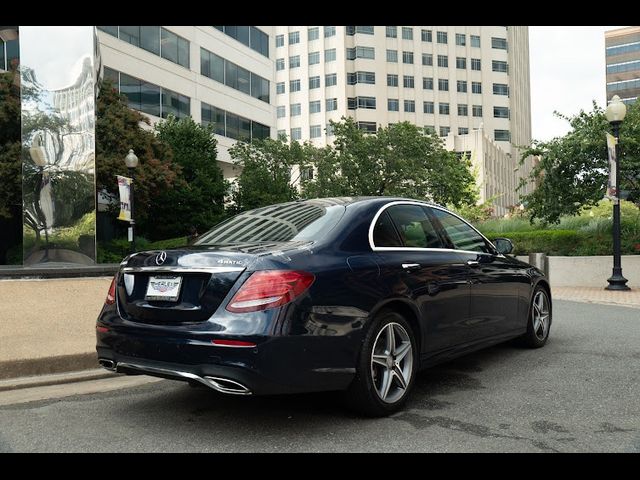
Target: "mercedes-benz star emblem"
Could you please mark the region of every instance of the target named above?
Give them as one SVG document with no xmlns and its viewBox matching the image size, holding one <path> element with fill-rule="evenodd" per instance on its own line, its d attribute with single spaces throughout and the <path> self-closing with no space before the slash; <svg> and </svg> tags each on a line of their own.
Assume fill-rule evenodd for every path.
<svg viewBox="0 0 640 480">
<path fill-rule="evenodd" d="M 155 259 L 155 261 L 157 265 L 161 265 L 166 261 L 167 255 L 165 251 L 163 251 L 157 255 Z"/>
</svg>

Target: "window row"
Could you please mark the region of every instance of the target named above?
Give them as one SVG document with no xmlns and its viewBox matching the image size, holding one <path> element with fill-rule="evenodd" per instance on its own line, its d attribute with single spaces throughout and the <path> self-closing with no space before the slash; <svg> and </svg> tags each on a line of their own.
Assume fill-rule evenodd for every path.
<svg viewBox="0 0 640 480">
<path fill-rule="evenodd" d="M 421 29 L 420 35 L 422 42 L 433 42 L 433 30 Z M 437 43 L 444 44 L 448 44 L 448 32 L 440 31 L 436 31 L 436 37 Z M 413 40 L 413 27 L 402 27 L 402 39 L 409 40 Z M 386 38 L 397 38 L 398 34 L 397 26 L 386 26 Z M 480 36 L 474 35 L 470 35 L 470 45 L 475 48 L 480 48 L 481 44 L 480 40 Z M 466 34 L 459 34 L 455 34 L 456 45 L 462 46 L 466 46 Z"/>
<path fill-rule="evenodd" d="M 302 108 L 301 103 L 292 103 L 289 107 L 290 116 L 293 117 L 302 115 Z M 337 110 L 337 98 L 329 98 L 325 100 L 325 110 L 328 112 Z M 309 113 L 312 114 L 321 112 L 321 100 L 309 101 Z M 276 107 L 276 114 L 277 118 L 286 118 L 286 106 L 281 105 Z"/>
<path fill-rule="evenodd" d="M 128 106 L 133 109 L 138 110 L 147 114 L 163 118 L 167 118 L 169 114 L 173 114 L 177 118 L 187 117 L 191 115 L 190 108 L 190 98 L 173 91 L 117 71 L 107 67 L 104 67 L 104 80 L 110 80 L 120 93 L 126 95 Z"/>
<path fill-rule="evenodd" d="M 160 26 L 97 26 L 98 29 L 131 44 L 146 50 L 170 61 L 186 68 L 190 67 L 189 55 L 190 47 L 189 41 Z"/>
<path fill-rule="evenodd" d="M 328 87 L 337 85 L 337 73 L 330 73 L 325 75 L 325 87 Z M 321 76 L 313 76 L 309 78 L 309 90 L 313 89 L 320 88 L 321 84 Z M 292 80 L 289 82 L 290 86 L 290 91 L 293 92 L 299 91 L 301 88 L 301 84 L 299 79 L 295 80 Z M 285 82 L 278 82 L 276 85 L 276 94 L 282 94 L 286 93 L 286 86 Z M 358 72 L 361 73 L 368 73 L 366 72 Z"/>
<path fill-rule="evenodd" d="M 374 33 L 374 26 L 346 26 L 345 29 L 346 35 L 352 36 L 359 33 L 362 34 L 373 35 Z"/>
<path fill-rule="evenodd" d="M 621 45 L 606 47 L 606 56 L 611 56 L 626 53 L 636 52 L 640 51 L 640 41 L 634 42 Z"/>
<path fill-rule="evenodd" d="M 201 47 L 201 74 L 232 88 L 240 91 L 269 104 L 269 81 L 256 74 L 205 49 Z"/>
<path fill-rule="evenodd" d="M 207 104 L 202 101 L 201 108 L 202 124 L 214 124 L 214 133 L 230 138 L 242 141 L 249 142 L 255 139 L 262 139 L 270 137 L 270 127 L 260 123 Z"/>
<path fill-rule="evenodd" d="M 254 26 L 213 26 L 217 29 L 229 36 L 242 43 L 246 46 L 268 58 L 269 56 L 269 36 Z"/>
</svg>

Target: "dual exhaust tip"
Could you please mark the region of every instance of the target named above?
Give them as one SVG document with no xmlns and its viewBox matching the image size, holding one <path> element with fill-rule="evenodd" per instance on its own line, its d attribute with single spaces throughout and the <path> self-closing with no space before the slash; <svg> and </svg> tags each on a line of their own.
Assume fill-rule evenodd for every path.
<svg viewBox="0 0 640 480">
<path fill-rule="evenodd" d="M 252 393 L 250 389 L 240 383 L 230 379 L 217 377 L 206 376 L 202 377 L 188 372 L 183 372 L 164 368 L 141 365 L 123 362 L 117 363 L 109 359 L 100 358 L 98 361 L 101 366 L 109 371 L 125 373 L 128 370 L 135 370 L 148 375 L 157 376 L 165 378 L 168 377 L 179 380 L 192 381 L 196 381 L 203 384 L 208 387 L 221 393 L 237 395 L 251 395 Z"/>
</svg>

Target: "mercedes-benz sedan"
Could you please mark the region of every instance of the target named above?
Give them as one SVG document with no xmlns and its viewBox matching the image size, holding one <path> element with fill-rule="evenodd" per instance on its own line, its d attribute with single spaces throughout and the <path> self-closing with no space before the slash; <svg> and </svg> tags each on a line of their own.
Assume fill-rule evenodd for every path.
<svg viewBox="0 0 640 480">
<path fill-rule="evenodd" d="M 146 374 L 201 384 L 227 394 L 243 395 L 345 390 L 348 403 L 367 415 L 388 415 L 404 405 L 419 369 L 516 337 L 529 347 L 541 347 L 547 340 L 551 323 L 551 300 L 549 282 L 539 270 L 508 255 L 513 245 L 506 238 L 491 242 L 460 217 L 438 205 L 398 198 L 370 197 L 307 200 L 270 206 L 242 213 L 214 227 L 190 246 L 171 250 L 139 252 L 125 258 L 112 283 L 97 322 L 97 348 L 100 365 L 125 374 Z"/>
</svg>

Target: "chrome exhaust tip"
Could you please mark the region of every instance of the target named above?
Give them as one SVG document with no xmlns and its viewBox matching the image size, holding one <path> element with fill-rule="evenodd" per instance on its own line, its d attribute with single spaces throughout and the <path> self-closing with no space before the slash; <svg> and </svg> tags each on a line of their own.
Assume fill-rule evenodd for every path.
<svg viewBox="0 0 640 480">
<path fill-rule="evenodd" d="M 251 395 L 252 393 L 249 388 L 233 380 L 217 377 L 213 377 L 205 376 L 204 379 L 209 385 L 212 388 L 222 393 L 228 394 L 243 395 Z"/>
<path fill-rule="evenodd" d="M 99 359 L 98 362 L 102 367 L 110 371 L 116 372 L 117 370 L 117 366 L 115 362 L 111 360 L 107 359 Z"/>
</svg>

